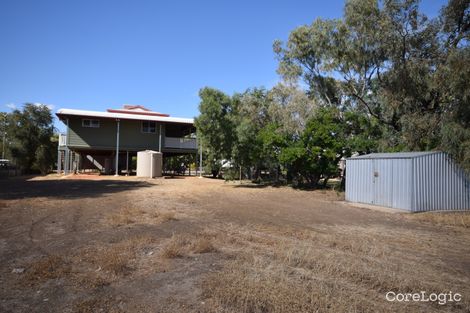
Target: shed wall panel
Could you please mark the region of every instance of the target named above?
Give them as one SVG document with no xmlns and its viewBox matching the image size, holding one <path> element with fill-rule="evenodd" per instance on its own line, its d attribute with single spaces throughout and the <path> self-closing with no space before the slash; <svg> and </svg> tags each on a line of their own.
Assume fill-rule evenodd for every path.
<svg viewBox="0 0 470 313">
<path fill-rule="evenodd" d="M 443 153 L 441 154 L 435 154 L 413 159 L 414 165 L 414 174 L 415 179 L 414 192 L 415 196 L 414 201 L 413 211 L 453 210 L 465 210 L 470 209 L 470 181 L 461 168 L 447 155 Z"/>
<path fill-rule="evenodd" d="M 374 170 L 372 162 L 369 160 L 355 160 L 353 161 L 347 160 L 346 171 L 346 200 L 348 201 L 364 203 L 369 204 L 373 204 L 374 200 L 373 191 L 373 174 Z"/>
<path fill-rule="evenodd" d="M 393 159 L 391 161 L 393 169 L 393 185 L 391 195 L 392 199 L 392 203 L 391 207 L 399 209 L 411 210 L 412 200 L 411 184 L 412 184 L 412 159 Z"/>
</svg>

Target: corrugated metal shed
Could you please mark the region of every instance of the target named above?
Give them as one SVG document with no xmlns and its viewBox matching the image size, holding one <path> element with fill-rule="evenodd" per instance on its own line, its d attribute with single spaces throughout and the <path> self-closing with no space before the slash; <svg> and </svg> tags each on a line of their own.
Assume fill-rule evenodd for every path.
<svg viewBox="0 0 470 313">
<path fill-rule="evenodd" d="M 346 160 L 346 200 L 349 201 L 383 206 L 411 211 L 456 210 L 470 210 L 470 181 L 463 170 L 445 153 L 433 151 L 426 152 L 377 153 L 353 157 Z"/>
<path fill-rule="evenodd" d="M 412 158 L 429 155 L 434 154 L 439 154 L 443 152 L 433 151 L 427 151 L 425 152 L 407 152 L 385 153 L 375 153 L 364 155 L 356 156 L 352 158 L 355 159 L 393 159 L 408 158 Z"/>
</svg>

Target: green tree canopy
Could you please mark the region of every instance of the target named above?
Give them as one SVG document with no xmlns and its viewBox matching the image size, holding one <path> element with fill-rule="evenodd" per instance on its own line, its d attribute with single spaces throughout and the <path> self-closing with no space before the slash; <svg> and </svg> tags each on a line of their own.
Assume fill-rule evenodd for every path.
<svg viewBox="0 0 470 313">
<path fill-rule="evenodd" d="M 197 129 L 199 139 L 202 143 L 207 169 L 215 175 L 219 172 L 222 160 L 231 160 L 231 155 L 232 147 L 235 139 L 234 128 L 231 115 L 233 110 L 232 99 L 221 91 L 208 87 L 204 87 L 199 93 L 201 100 L 199 107 L 200 114 L 195 120 L 195 125 Z"/>
<path fill-rule="evenodd" d="M 28 103 L 20 110 L 14 110 L 8 117 L 9 123 L 7 132 L 11 141 L 10 151 L 17 164 L 23 171 L 28 172 L 37 170 L 44 174 L 50 171 L 55 161 L 57 148 L 57 140 L 54 136 L 53 118 L 50 110 L 47 106 Z"/>
<path fill-rule="evenodd" d="M 470 49 L 470 0 L 450 0 L 437 17 L 430 19 L 419 10 L 419 0 L 346 0 L 342 19 L 317 19 L 310 25 L 300 26 L 291 32 L 286 42 L 276 41 L 273 47 L 279 61 L 278 72 L 284 80 L 271 89 L 253 88 L 230 97 L 217 90 L 206 88 L 201 91 L 201 115 L 197 121 L 198 130 L 208 145 L 209 162 L 229 160 L 232 165 L 242 165 L 249 172 L 253 168 L 259 177 L 259 168 L 296 182 L 314 186 L 338 174 L 338 161 L 345 156 L 382 151 L 408 151 L 441 149 L 448 152 L 470 171 Z"/>
<path fill-rule="evenodd" d="M 294 30 L 285 44 L 279 41 L 274 42 L 274 48 L 279 60 L 278 72 L 288 81 L 302 80 L 307 86 L 307 93 L 320 101 L 320 105 L 337 107 L 344 111 L 357 112 L 370 120 L 370 125 L 382 124 L 383 137 L 388 140 L 378 140 L 378 150 L 418 150 L 445 149 L 462 162 L 469 159 L 468 138 L 468 83 L 466 76 L 469 66 L 468 48 L 470 12 L 468 0 L 451 0 L 442 10 L 438 18 L 430 19 L 419 11 L 419 0 L 347 0 L 343 18 L 334 20 L 318 19 L 308 26 L 302 26 Z M 448 134 L 457 131 L 460 136 L 457 142 L 449 142 Z"/>
</svg>

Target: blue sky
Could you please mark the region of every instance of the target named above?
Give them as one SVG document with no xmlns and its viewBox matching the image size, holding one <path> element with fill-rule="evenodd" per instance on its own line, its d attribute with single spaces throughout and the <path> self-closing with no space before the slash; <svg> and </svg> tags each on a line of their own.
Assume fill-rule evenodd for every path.
<svg viewBox="0 0 470 313">
<path fill-rule="evenodd" d="M 231 93 L 255 86 L 271 87 L 279 80 L 276 71 L 277 63 L 271 46 L 275 39 L 285 40 L 291 30 L 300 25 L 309 24 L 317 17 L 336 18 L 342 15 L 344 1 L 331 0 L 327 1 L 300 0 L 278 1 L 222 1 L 146 1 L 138 0 L 130 1 L 14 0 L 1 0 L 0 5 L 0 111 L 8 111 L 27 102 L 37 102 L 51 105 L 54 111 L 60 108 L 99 110 L 118 108 L 125 104 L 139 104 L 154 110 L 180 117 L 195 117 L 198 113 L 198 90 L 206 85 Z M 421 5 L 427 15 L 435 15 L 446 1 L 424 0 Z M 57 122 L 57 126 L 63 130 L 61 123 Z"/>
</svg>

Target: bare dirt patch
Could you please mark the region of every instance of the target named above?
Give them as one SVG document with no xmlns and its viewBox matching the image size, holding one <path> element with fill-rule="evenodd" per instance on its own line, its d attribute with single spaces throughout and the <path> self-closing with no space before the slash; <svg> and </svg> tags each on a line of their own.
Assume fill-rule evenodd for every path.
<svg viewBox="0 0 470 313">
<path fill-rule="evenodd" d="M 193 178 L 146 180 L 131 178 L 98 177 L 78 179 L 47 177 L 33 180 L 17 179 L 0 181 L 0 263 L 0 311 L 8 312 L 281 312 L 466 312 L 470 310 L 470 235 L 469 213 L 442 213 L 392 214 L 353 207 L 341 201 L 343 196 L 331 191 L 307 191 L 224 182 L 219 180 Z M 463 296 L 463 302 L 440 305 L 427 302 L 392 303 L 385 300 L 385 292 L 460 292 Z"/>
</svg>

